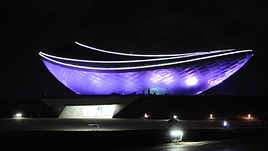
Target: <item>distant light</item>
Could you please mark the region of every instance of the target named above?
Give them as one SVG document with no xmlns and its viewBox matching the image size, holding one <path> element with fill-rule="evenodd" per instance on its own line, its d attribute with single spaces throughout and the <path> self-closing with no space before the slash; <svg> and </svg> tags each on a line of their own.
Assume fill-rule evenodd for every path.
<svg viewBox="0 0 268 151">
<path fill-rule="evenodd" d="M 248 114 L 248 120 L 251 120 L 251 114 Z"/>
<path fill-rule="evenodd" d="M 227 121 L 224 121 L 223 126 L 226 127 L 227 125 Z"/>
<path fill-rule="evenodd" d="M 185 81 L 185 84 L 189 86 L 193 86 L 197 84 L 199 80 L 194 76 L 190 76 L 192 77 L 188 77 Z"/>
<path fill-rule="evenodd" d="M 210 113 L 209 119 L 213 119 L 214 118 L 212 113 L 211 115 Z"/>
<path fill-rule="evenodd" d="M 150 117 L 151 116 L 146 113 L 144 115 L 145 120 L 146 119 Z"/>
<path fill-rule="evenodd" d="M 223 122 L 223 127 L 225 127 L 225 128 L 229 125 L 227 121 L 225 119 Z"/>
<path fill-rule="evenodd" d="M 173 115 L 173 118 L 176 119 L 179 117 L 177 115 Z"/>
<path fill-rule="evenodd" d="M 18 118 L 22 117 L 22 113 L 17 113 L 13 116 L 16 118 Z"/>
</svg>

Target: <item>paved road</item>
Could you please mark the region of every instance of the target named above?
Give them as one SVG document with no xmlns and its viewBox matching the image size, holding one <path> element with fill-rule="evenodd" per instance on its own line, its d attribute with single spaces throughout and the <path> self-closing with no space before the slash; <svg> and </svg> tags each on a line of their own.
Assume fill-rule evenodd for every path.
<svg viewBox="0 0 268 151">
<path fill-rule="evenodd" d="M 262 130 L 262 123 L 259 121 L 231 121 L 231 126 L 227 130 L 221 127 L 222 121 L 179 121 L 180 125 L 191 130 L 186 132 L 184 142 L 174 143 L 168 143 L 161 140 L 165 136 L 162 130 L 167 127 L 167 120 L 152 120 L 130 119 L 0 119 L 0 147 L 4 148 L 7 143 L 15 144 L 6 146 L 11 150 L 14 147 L 19 149 L 36 150 L 49 150 L 58 148 L 60 150 L 66 149 L 85 150 L 85 149 L 90 150 L 94 147 L 94 150 L 115 150 L 144 151 L 204 151 L 263 151 L 268 150 L 267 146 L 268 142 L 268 133 L 267 129 Z M 91 131 L 96 128 L 90 128 L 87 124 L 99 124 L 101 130 L 95 131 Z M 245 127 L 246 131 L 240 131 Z"/>
<path fill-rule="evenodd" d="M 100 140 L 96 142 L 92 142 L 92 139 L 88 139 L 85 137 L 80 138 L 74 137 L 61 137 L 60 140 L 57 136 L 56 138 L 52 137 L 47 138 L 37 137 L 32 138 L 28 137 L 24 137 L 20 138 L 15 137 L 12 139 L 0 139 L 0 147 L 6 149 L 11 150 L 15 149 L 16 150 L 44 150 L 88 150 L 99 151 L 103 150 L 108 151 L 268 151 L 268 139 L 266 139 L 268 135 L 264 136 L 252 136 L 243 138 L 243 137 L 232 139 L 234 138 L 230 138 L 222 140 L 200 141 L 193 141 L 170 143 L 163 143 L 147 144 L 146 139 L 140 144 L 126 144 L 123 142 L 117 142 L 116 144 L 104 142 Z M 111 139 L 118 141 L 116 136 Z M 126 140 L 129 141 L 134 141 L 132 140 Z"/>
<path fill-rule="evenodd" d="M 186 142 L 168 143 L 159 145 L 143 147 L 129 149 L 129 151 L 264 151 L 268 150 L 268 139 L 266 139 L 264 135 L 260 137 L 250 137 L 248 138 L 230 139 L 218 141 L 208 141 L 190 142 Z M 115 147 L 114 150 L 118 150 Z"/>
</svg>

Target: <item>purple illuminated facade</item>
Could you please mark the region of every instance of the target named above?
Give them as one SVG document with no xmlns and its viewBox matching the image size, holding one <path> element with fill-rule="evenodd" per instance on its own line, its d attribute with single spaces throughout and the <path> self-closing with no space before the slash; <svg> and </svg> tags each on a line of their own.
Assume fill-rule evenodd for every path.
<svg viewBox="0 0 268 151">
<path fill-rule="evenodd" d="M 131 94 L 151 94 L 162 95 L 166 94 L 179 95 L 196 95 L 205 91 L 219 84 L 240 69 L 252 56 L 252 50 L 224 50 L 222 51 L 215 51 L 183 54 L 179 54 L 172 57 L 168 56 L 160 56 L 151 57 L 154 59 L 144 59 L 140 61 L 126 62 L 121 63 L 120 61 L 108 62 L 103 61 L 95 62 L 91 60 L 82 60 L 59 57 L 46 54 L 42 52 L 38 53 L 42 56 L 42 61 L 51 73 L 64 85 L 77 94 L 86 95 L 101 95 L 120 94 L 124 95 Z"/>
</svg>

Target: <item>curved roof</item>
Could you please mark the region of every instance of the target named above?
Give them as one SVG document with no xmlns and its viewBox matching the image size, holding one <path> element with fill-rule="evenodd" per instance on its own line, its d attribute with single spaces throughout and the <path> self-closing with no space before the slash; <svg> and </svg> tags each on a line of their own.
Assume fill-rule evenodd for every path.
<svg viewBox="0 0 268 151">
<path fill-rule="evenodd" d="M 64 85 L 77 94 L 98 95 L 121 94 L 155 94 L 160 95 L 165 94 L 188 95 L 194 95 L 199 94 L 214 86 L 219 84 L 239 70 L 252 56 L 252 50 L 239 50 L 229 49 L 227 50 L 220 50 L 204 52 L 199 52 L 179 54 L 163 55 L 154 57 L 140 54 L 133 59 L 129 60 L 122 60 L 112 61 L 95 59 L 91 60 L 86 60 L 71 58 L 56 56 L 42 52 L 39 52 L 43 62 L 50 72 Z M 112 57 L 117 52 L 105 51 L 100 52 Z M 134 54 L 118 53 L 116 55 L 132 55 Z M 125 57 L 129 59 L 134 57 Z M 94 51 L 99 51 L 94 48 Z"/>
<path fill-rule="evenodd" d="M 56 56 L 42 52 L 38 52 L 41 57 L 54 63 L 70 67 L 85 69 L 113 71 L 118 70 L 132 70 L 152 68 L 161 68 L 166 66 L 170 66 L 180 64 L 203 60 L 215 58 L 223 56 L 227 56 L 244 53 L 252 53 L 252 50 L 236 50 L 234 49 L 218 50 L 203 52 L 198 52 L 178 54 L 163 54 L 159 55 L 145 54 L 137 54 L 123 53 L 115 52 L 107 50 L 100 49 L 89 46 L 76 42 L 74 42 L 78 45 L 86 48 L 104 53 L 119 55 L 128 56 L 142 57 L 146 57 L 146 59 L 142 58 L 143 59 L 121 60 L 114 61 L 100 60 L 86 60 Z"/>
</svg>

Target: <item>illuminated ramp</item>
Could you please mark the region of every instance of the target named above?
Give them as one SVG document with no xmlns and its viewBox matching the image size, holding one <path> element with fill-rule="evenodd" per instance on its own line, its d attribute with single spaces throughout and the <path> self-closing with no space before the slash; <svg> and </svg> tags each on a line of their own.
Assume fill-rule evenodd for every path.
<svg viewBox="0 0 268 151">
<path fill-rule="evenodd" d="M 139 98 L 138 96 L 86 96 L 88 97 L 66 98 L 52 98 L 42 99 L 43 102 L 48 106 L 54 109 L 54 111 L 58 114 L 59 118 L 112 118 L 118 114 L 122 110 L 127 106 Z"/>
<path fill-rule="evenodd" d="M 120 109 L 120 105 L 114 104 L 110 104 L 108 105 L 71 105 L 65 106 L 64 110 L 63 111 L 60 115 L 59 118 L 112 118 Z"/>
</svg>

